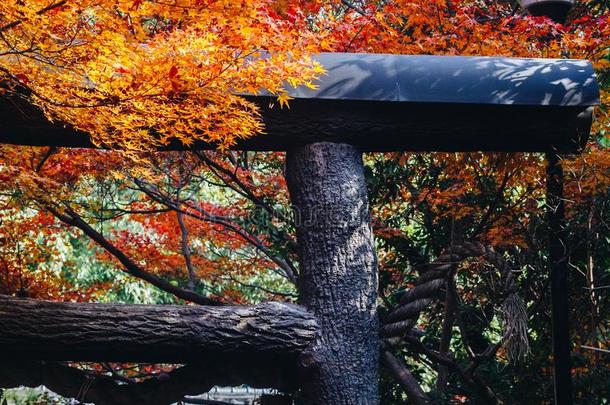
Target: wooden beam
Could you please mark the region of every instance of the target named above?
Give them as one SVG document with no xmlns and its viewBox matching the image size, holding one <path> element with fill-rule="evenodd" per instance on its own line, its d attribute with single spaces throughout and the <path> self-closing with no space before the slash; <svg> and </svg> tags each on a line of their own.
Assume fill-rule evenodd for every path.
<svg viewBox="0 0 610 405">
<path fill-rule="evenodd" d="M 570 60 L 352 54 L 320 54 L 316 58 L 328 70 L 316 90 L 300 88 L 289 90 L 293 98 L 289 109 L 281 109 L 272 95 L 243 95 L 260 107 L 266 133 L 240 142 L 233 149 L 284 151 L 319 142 L 349 143 L 362 151 L 495 151 L 503 152 L 538 151 L 578 152 L 587 142 L 591 125 L 593 106 L 599 104 L 599 93 L 591 63 L 586 61 Z M 63 125 L 49 123 L 41 113 L 21 98 L 0 98 L 0 143 L 27 145 L 85 147 L 92 147 L 88 136 Z M 200 142 L 192 146 L 197 149 L 213 149 L 216 145 Z M 175 142 L 166 149 L 185 149 L 182 144 Z"/>
<path fill-rule="evenodd" d="M 268 97 L 250 98 L 260 106 L 265 127 L 265 134 L 241 141 L 232 148 L 238 150 L 283 151 L 318 142 L 350 143 L 363 151 L 372 152 L 395 151 L 461 151 L 538 152 L 551 149 L 566 152 L 578 152 L 586 144 L 592 120 L 592 107 L 549 107 L 454 104 L 398 104 L 382 102 L 322 100 L 292 100 L 290 110 L 269 107 L 273 100 Z M 40 146 L 79 147 L 94 147 L 88 135 L 58 123 L 49 123 L 39 111 L 19 100 L 0 100 L 0 143 Z M 216 145 L 197 141 L 193 149 L 215 149 Z M 174 141 L 166 150 L 184 150 L 183 144 Z"/>
</svg>

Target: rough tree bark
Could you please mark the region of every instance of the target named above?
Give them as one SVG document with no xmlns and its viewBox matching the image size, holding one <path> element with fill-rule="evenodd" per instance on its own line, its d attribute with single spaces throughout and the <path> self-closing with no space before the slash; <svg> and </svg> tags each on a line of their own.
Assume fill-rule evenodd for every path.
<svg viewBox="0 0 610 405">
<path fill-rule="evenodd" d="M 370 215 L 361 154 L 355 147 L 346 144 L 316 143 L 290 151 L 287 157 L 287 180 L 292 202 L 294 206 L 301 267 L 300 282 L 300 303 L 315 314 L 320 330 L 314 346 L 302 355 L 303 379 L 302 388 L 304 404 L 378 404 L 378 374 L 379 352 L 378 321 L 376 310 L 377 284 L 377 265 L 370 222 Z"/>
<path fill-rule="evenodd" d="M 311 314 L 296 305 L 276 303 L 266 303 L 251 307 L 216 307 L 161 305 L 131 305 L 52 302 L 17 298 L 0 295 L 0 345 L 3 349 L 2 360 L 48 360 L 189 363 L 208 360 L 210 356 L 233 355 L 297 364 L 298 355 L 314 341 L 317 329 L 316 322 Z"/>
</svg>

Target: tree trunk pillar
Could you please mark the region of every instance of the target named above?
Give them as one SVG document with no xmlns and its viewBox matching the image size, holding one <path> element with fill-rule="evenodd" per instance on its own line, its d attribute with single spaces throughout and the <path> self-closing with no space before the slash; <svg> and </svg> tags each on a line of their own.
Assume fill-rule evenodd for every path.
<svg viewBox="0 0 610 405">
<path fill-rule="evenodd" d="M 307 404 L 378 404 L 379 339 L 376 307 L 377 293 L 377 263 L 370 220 L 370 214 L 361 153 L 355 147 L 345 144 L 315 143 L 290 151 L 287 156 L 286 175 L 295 216 L 300 258 L 300 302 L 316 316 L 319 327 L 319 334 L 313 347 L 302 356 L 303 381 L 302 386 L 302 403 Z"/>
</svg>

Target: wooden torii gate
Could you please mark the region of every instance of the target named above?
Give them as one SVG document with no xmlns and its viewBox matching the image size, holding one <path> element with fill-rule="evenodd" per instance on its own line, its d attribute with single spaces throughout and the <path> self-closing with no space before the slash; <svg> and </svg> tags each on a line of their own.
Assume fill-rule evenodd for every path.
<svg viewBox="0 0 610 405">
<path fill-rule="evenodd" d="M 48 303 L 0 296 L 0 344 L 7 358 L 36 360 L 181 362 L 203 360 L 216 372 L 220 362 L 227 367 L 254 361 L 274 376 L 276 385 L 288 384 L 298 373 L 305 403 L 344 404 L 375 404 L 378 400 L 379 325 L 377 315 L 377 270 L 361 153 L 383 151 L 487 151 L 547 153 L 550 232 L 549 263 L 552 295 L 556 404 L 571 404 L 566 253 L 561 242 L 563 221 L 561 153 L 578 153 L 588 140 L 594 105 L 599 103 L 598 89 L 590 62 L 577 60 L 381 55 L 333 53 L 316 56 L 328 72 L 317 90 L 295 88 L 289 95 L 294 98 L 288 111 L 270 107 L 272 95 L 246 96 L 260 106 L 267 134 L 240 142 L 235 149 L 287 151 L 287 180 L 292 201 L 300 215 L 297 227 L 301 270 L 299 307 L 282 304 L 265 304 L 254 307 L 216 307 L 212 308 L 131 306 L 118 308 L 96 304 Z M 78 147 L 92 147 L 87 135 L 61 125 L 49 123 L 39 111 L 17 99 L 2 99 L 0 106 L 0 143 Z M 262 383 L 253 374 L 233 372 L 232 381 Z M 69 340 L 55 324 L 60 316 L 62 327 L 77 333 Z M 200 143 L 193 147 L 210 150 L 215 145 Z M 168 149 L 183 148 L 177 143 Z"/>
</svg>

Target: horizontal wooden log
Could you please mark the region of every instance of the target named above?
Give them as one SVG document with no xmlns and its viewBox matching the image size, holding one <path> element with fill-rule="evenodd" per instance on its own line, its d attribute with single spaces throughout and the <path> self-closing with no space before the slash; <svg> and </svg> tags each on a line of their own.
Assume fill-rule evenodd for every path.
<svg viewBox="0 0 610 405">
<path fill-rule="evenodd" d="M 263 358 L 294 359 L 315 339 L 317 327 L 314 317 L 299 306 L 279 303 L 266 303 L 248 307 L 231 306 L 215 307 L 165 305 L 131 305 L 84 303 L 64 303 L 0 296 L 0 345 L 3 349 L 3 359 L 36 360 L 138 362 L 190 363 L 223 354 L 240 355 Z"/>
</svg>

